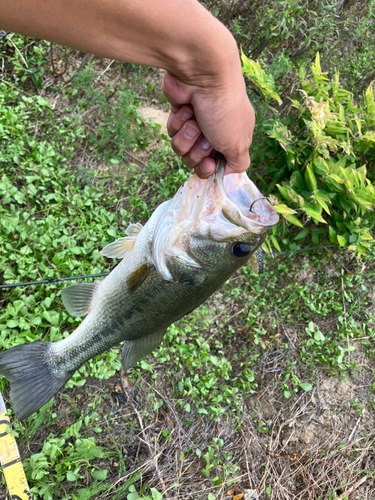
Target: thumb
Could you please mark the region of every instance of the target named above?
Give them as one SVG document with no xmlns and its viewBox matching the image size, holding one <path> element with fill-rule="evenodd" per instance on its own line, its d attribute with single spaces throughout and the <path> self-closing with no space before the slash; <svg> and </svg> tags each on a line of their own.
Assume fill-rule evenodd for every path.
<svg viewBox="0 0 375 500">
<path fill-rule="evenodd" d="M 234 154 L 229 152 L 223 153 L 226 159 L 225 175 L 233 173 L 241 173 L 245 171 L 249 168 L 250 164 L 250 158 L 249 151 L 247 148 L 244 152 L 240 154 Z"/>
<path fill-rule="evenodd" d="M 193 91 L 192 87 L 184 83 L 180 80 L 170 73 L 166 71 L 164 76 L 163 85 L 163 91 L 167 99 L 172 106 L 172 111 L 177 112 L 183 105 L 191 103 L 191 99 Z"/>
</svg>

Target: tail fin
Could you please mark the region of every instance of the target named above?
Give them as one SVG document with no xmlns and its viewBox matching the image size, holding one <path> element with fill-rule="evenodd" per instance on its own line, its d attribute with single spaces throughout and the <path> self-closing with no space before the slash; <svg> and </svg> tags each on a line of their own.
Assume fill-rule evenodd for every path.
<svg viewBox="0 0 375 500">
<path fill-rule="evenodd" d="M 60 373 L 56 372 L 48 362 L 48 352 L 51 346 L 51 342 L 41 341 L 14 347 L 0 354 L 0 374 L 9 380 L 11 384 L 10 398 L 12 403 L 14 412 L 19 420 L 23 420 L 35 412 L 50 400 L 54 395 L 70 378 L 72 374 Z"/>
</svg>

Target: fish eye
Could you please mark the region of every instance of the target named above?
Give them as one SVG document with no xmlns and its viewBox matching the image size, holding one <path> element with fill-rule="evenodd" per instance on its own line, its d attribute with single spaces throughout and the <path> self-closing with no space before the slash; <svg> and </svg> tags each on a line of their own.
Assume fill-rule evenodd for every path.
<svg viewBox="0 0 375 500">
<path fill-rule="evenodd" d="M 250 251 L 250 248 L 247 244 L 243 243 L 237 243 L 233 245 L 232 250 L 232 254 L 236 257 L 242 257 L 246 256 Z"/>
</svg>

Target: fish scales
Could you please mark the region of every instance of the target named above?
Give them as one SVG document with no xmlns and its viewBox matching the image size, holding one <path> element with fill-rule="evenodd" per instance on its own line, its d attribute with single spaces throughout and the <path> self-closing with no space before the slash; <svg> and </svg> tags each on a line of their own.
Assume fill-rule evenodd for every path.
<svg viewBox="0 0 375 500">
<path fill-rule="evenodd" d="M 71 335 L 59 342 L 37 342 L 13 348 L 0 354 L 0 373 L 11 381 L 11 402 L 18 418 L 26 418 L 47 402 L 86 361 L 124 341 L 122 356 L 123 369 L 127 369 L 148 354 L 160 344 L 168 326 L 198 307 L 256 252 L 259 261 L 259 249 L 268 229 L 278 221 L 278 215 L 245 174 L 234 174 L 223 177 L 225 162 L 220 158 L 215 175 L 205 181 L 193 175 L 179 190 L 173 199 L 160 205 L 143 228 L 140 224 L 132 224 L 126 231 L 127 237 L 120 238 L 102 250 L 105 256 L 123 259 L 101 283 L 72 285 L 63 290 L 62 299 L 69 313 L 87 316 Z M 255 208 L 249 213 L 250 206 Z"/>
</svg>

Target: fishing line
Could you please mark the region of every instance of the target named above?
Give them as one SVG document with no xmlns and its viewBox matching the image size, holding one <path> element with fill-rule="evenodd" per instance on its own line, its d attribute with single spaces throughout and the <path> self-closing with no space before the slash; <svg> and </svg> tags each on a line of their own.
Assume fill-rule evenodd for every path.
<svg viewBox="0 0 375 500">
<path fill-rule="evenodd" d="M 38 285 L 43 284 L 47 284 L 65 281 L 72 280 L 76 280 L 95 277 L 100 277 L 109 275 L 111 273 L 107 272 L 109 273 L 104 273 L 88 275 L 78 276 L 74 277 L 58 278 L 49 278 L 45 280 L 28 282 L 14 284 L 4 285 L 0 285 L 0 289 L 5 288 L 14 288 L 20 286 Z"/>
<path fill-rule="evenodd" d="M 47 284 L 72 280 L 77 280 L 89 278 L 101 277 L 109 275 L 109 271 L 108 273 L 104 273 L 87 275 L 78 276 L 74 277 L 58 278 L 49 278 L 45 280 L 20 283 L 12 284 L 0 285 L 0 289 L 8 289 L 15 288 L 21 286 L 25 286 Z M 274 257 L 278 255 L 302 252 L 324 249 L 339 246 L 336 244 L 331 244 L 329 245 L 324 245 L 316 247 L 308 247 L 301 249 L 271 252 L 269 253 L 263 253 L 263 257 Z"/>
<path fill-rule="evenodd" d="M 0 41 L 6 38 L 10 33 L 10 31 L 7 31 L 9 32 L 5 32 L 0 38 Z"/>
<path fill-rule="evenodd" d="M 302 249 L 298 249 L 282 251 L 278 251 L 274 252 L 266 253 L 263 254 L 263 257 L 270 256 L 274 256 L 280 254 L 286 254 L 302 252 L 316 250 L 329 248 L 333 247 L 337 247 L 340 245 L 335 244 L 331 244 L 329 245 L 324 245 L 316 247 L 307 247 Z"/>
</svg>

